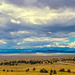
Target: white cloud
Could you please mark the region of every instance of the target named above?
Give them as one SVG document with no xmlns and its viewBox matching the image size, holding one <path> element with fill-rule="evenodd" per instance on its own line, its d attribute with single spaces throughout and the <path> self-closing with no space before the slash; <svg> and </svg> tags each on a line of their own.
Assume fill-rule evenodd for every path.
<svg viewBox="0 0 75 75">
<path fill-rule="evenodd" d="M 12 19 L 10 21 L 13 23 L 20 24 L 20 21 Z"/>
<path fill-rule="evenodd" d="M 48 32 L 50 34 L 53 32 Z"/>
<path fill-rule="evenodd" d="M 3 40 L 0 40 L 0 44 L 6 44 L 8 43 Z"/>
<path fill-rule="evenodd" d="M 68 47 L 73 48 L 75 48 L 75 41 L 70 43 L 69 42 Z"/>
<path fill-rule="evenodd" d="M 30 34 L 32 32 L 26 31 L 18 31 L 16 32 L 10 32 L 11 35 L 15 35 L 15 36 L 23 34 Z"/>
<path fill-rule="evenodd" d="M 18 36 L 23 36 L 24 38 L 25 35 L 29 35 L 29 36 L 33 35 L 37 35 L 37 33 L 33 31 L 29 31 L 26 30 L 22 31 L 10 32 L 11 35 L 15 37 Z"/>
<path fill-rule="evenodd" d="M 51 45 L 45 45 L 41 46 L 34 46 L 37 48 L 49 47 L 51 47 Z"/>
<path fill-rule="evenodd" d="M 51 24 L 55 24 L 53 25 L 58 24 L 62 25 L 60 24 L 66 25 L 64 24 L 68 25 L 71 25 L 73 23 L 74 25 L 75 21 L 72 20 L 75 18 L 75 11 L 72 9 L 67 9 L 69 8 L 66 9 L 61 9 L 57 10 L 53 9 L 49 9 L 49 7 L 40 8 L 36 7 L 31 8 L 33 7 L 23 7 L 21 8 L 11 4 L 6 4 L 4 1 L 1 6 L 0 4 L 0 12 L 4 14 L 4 15 L 8 15 L 10 19 L 11 18 L 15 18 L 10 20 L 12 21 L 11 22 L 20 24 L 18 23 L 22 22 L 20 23 L 25 23 L 29 24 L 29 23 L 38 25 Z M 62 10 L 62 12 L 60 11 Z M 19 20 L 20 18 L 20 22 Z"/>
<path fill-rule="evenodd" d="M 62 45 L 61 44 L 57 42 L 53 42 L 52 47 L 66 47 L 66 44 Z"/>
<path fill-rule="evenodd" d="M 54 41 L 58 42 L 59 41 L 68 42 L 67 38 L 56 38 L 44 37 L 33 37 L 29 38 L 26 38 L 22 40 L 24 41 L 16 43 L 19 45 L 27 42 L 54 42 Z"/>
<path fill-rule="evenodd" d="M 57 42 L 52 42 L 54 43 L 46 45 L 34 46 L 38 48 L 49 47 L 63 47 L 61 48 L 66 47 L 65 43 L 64 45 L 62 45 Z"/>
</svg>

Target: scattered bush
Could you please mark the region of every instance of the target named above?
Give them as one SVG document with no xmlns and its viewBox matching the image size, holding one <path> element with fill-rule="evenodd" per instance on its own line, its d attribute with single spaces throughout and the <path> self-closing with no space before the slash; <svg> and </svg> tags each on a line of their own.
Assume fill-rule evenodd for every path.
<svg viewBox="0 0 75 75">
<path fill-rule="evenodd" d="M 0 62 L 0 65 L 3 65 L 3 61 L 1 64 Z"/>
<path fill-rule="evenodd" d="M 62 72 L 65 72 L 65 69 L 63 68 L 58 71 Z"/>
<path fill-rule="evenodd" d="M 50 72 L 51 73 L 54 71 L 51 69 Z"/>
<path fill-rule="evenodd" d="M 37 69 L 33 68 L 33 72 L 34 71 Z"/>
<path fill-rule="evenodd" d="M 13 72 L 13 70 L 10 71 Z"/>
<path fill-rule="evenodd" d="M 67 72 L 71 72 L 70 68 L 69 70 L 68 68 Z"/>
<path fill-rule="evenodd" d="M 55 71 L 54 69 L 53 74 L 57 74 L 56 69 Z"/>
<path fill-rule="evenodd" d="M 19 64 L 14 64 L 17 66 Z"/>
<path fill-rule="evenodd" d="M 49 74 L 52 75 L 52 73 Z"/>
<path fill-rule="evenodd" d="M 9 72 L 9 70 L 6 71 Z"/>
<path fill-rule="evenodd" d="M 40 70 L 41 73 L 48 73 L 48 71 L 47 70 L 43 68 L 43 69 Z"/>
<path fill-rule="evenodd" d="M 28 69 L 25 71 L 28 72 L 30 70 Z"/>
<path fill-rule="evenodd" d="M 5 69 L 2 70 L 5 71 Z"/>
</svg>

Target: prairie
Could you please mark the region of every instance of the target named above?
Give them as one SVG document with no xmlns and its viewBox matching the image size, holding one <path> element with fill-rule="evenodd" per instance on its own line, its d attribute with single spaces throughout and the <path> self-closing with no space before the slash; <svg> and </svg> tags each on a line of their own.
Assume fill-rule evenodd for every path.
<svg viewBox="0 0 75 75">
<path fill-rule="evenodd" d="M 23 63 L 19 63 L 16 65 L 10 65 L 12 66 L 8 65 L 0 65 L 0 75 L 50 75 L 50 70 L 53 69 L 51 70 L 56 70 L 57 74 L 51 74 L 54 75 L 75 75 L 75 61 L 70 61 L 72 60 L 66 61 L 62 61 L 60 60 L 56 62 L 51 63 L 53 64 L 49 63 L 46 62 L 47 61 L 49 60 L 44 60 L 45 62 L 43 63 L 32 64 L 28 63 L 29 64 Z M 64 68 L 65 70 L 66 71 L 69 69 L 72 71 L 70 73 L 68 72 L 59 72 L 60 68 L 61 69 Z M 47 73 L 40 73 L 40 69 L 41 69 L 44 68 L 49 72 Z M 10 61 L 8 60 L 6 61 L 0 61 L 0 63 L 3 62 L 3 63 L 8 62 Z M 35 71 L 33 71 L 33 68 L 35 68 Z M 29 70 L 27 73 L 26 70 L 29 69 Z M 42 61 L 41 59 L 40 61 Z M 11 62 L 12 62 L 12 61 L 11 60 Z M 14 64 L 15 64 L 15 63 L 14 62 Z"/>
</svg>

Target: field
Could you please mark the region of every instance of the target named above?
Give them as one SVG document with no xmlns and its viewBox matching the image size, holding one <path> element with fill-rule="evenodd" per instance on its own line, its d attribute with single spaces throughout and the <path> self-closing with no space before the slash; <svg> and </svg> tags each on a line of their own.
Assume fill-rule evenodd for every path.
<svg viewBox="0 0 75 75">
<path fill-rule="evenodd" d="M 19 63 L 16 65 L 10 65 L 12 66 L 8 65 L 0 65 L 0 75 L 50 75 L 50 70 L 53 69 L 51 70 L 56 70 L 57 74 L 51 74 L 54 75 L 75 75 L 75 61 L 60 61 L 54 62 L 51 64 L 52 63 L 47 63 L 47 60 L 43 60 L 46 62 L 42 63 L 32 64 L 28 63 L 28 64 L 23 63 Z M 70 72 L 59 72 L 60 68 L 61 69 L 64 68 L 65 70 L 66 71 L 69 69 L 72 71 Z M 47 73 L 40 73 L 40 69 L 44 69 L 43 68 L 47 70 L 49 72 Z M 8 61 L 0 61 L 1 62 L 10 62 Z M 33 71 L 33 68 L 35 68 L 35 71 Z M 27 69 L 28 69 L 30 70 L 26 72 Z"/>
<path fill-rule="evenodd" d="M 44 68 L 48 70 L 49 72 L 51 68 L 52 69 L 57 71 L 57 73 L 56 75 L 75 75 L 75 72 L 74 74 L 75 70 L 75 65 L 73 64 L 69 65 L 59 64 L 52 64 L 54 65 L 46 64 L 37 64 L 33 65 L 27 64 L 29 65 L 25 64 L 27 65 L 21 64 L 23 65 L 19 64 L 18 66 L 0 66 L 0 75 L 51 75 L 48 73 L 40 73 L 40 69 Z M 61 69 L 62 68 L 66 69 L 64 70 L 71 69 L 71 72 L 73 73 L 63 72 L 58 72 L 60 68 Z M 26 68 L 27 70 L 29 67 L 29 72 L 25 72 Z M 34 72 L 33 69 L 35 66 L 36 70 Z M 4 69 L 7 70 L 3 72 L 2 70 Z M 6 71 L 9 70 L 9 72 Z M 10 71 L 13 70 L 13 72 Z"/>
</svg>

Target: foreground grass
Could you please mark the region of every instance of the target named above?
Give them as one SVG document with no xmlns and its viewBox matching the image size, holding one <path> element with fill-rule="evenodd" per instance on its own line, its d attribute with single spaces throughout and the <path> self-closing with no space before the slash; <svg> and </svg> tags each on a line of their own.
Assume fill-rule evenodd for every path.
<svg viewBox="0 0 75 75">
<path fill-rule="evenodd" d="M 51 75 L 49 73 L 45 73 L 35 72 L 0 72 L 0 75 Z M 75 75 L 74 73 L 68 73 L 62 72 L 64 73 L 60 72 L 56 73 L 58 74 L 51 74 L 54 75 Z"/>
<path fill-rule="evenodd" d="M 51 74 L 54 75 L 75 75 L 74 71 L 75 73 L 75 64 L 67 64 L 59 63 L 55 63 L 53 64 L 33 64 L 35 65 L 27 64 L 19 64 L 16 66 L 6 66 L 4 65 L 0 66 L 0 75 L 50 75 L 50 70 L 52 69 L 57 71 L 57 74 Z M 66 69 L 64 70 L 70 69 L 71 71 L 71 73 L 65 72 L 60 72 L 58 71 L 62 68 Z M 47 70 L 48 70 L 49 73 L 40 73 L 40 69 L 41 69 L 44 68 Z M 34 72 L 33 69 L 35 66 L 36 70 Z M 28 73 L 27 71 L 26 73 L 26 69 L 29 69 Z M 2 70 L 5 69 L 5 71 Z M 10 71 L 13 70 L 13 72 Z M 8 73 L 7 71 L 8 69 Z"/>
</svg>

